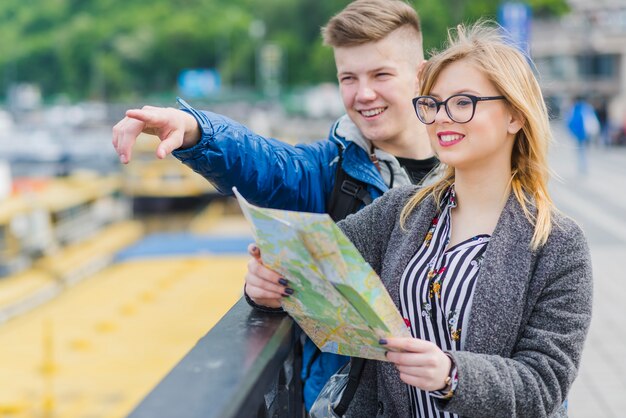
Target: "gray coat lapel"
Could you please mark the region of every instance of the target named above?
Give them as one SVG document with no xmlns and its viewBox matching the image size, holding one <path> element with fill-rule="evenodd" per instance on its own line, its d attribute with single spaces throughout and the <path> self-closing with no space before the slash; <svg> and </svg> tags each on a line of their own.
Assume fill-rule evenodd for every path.
<svg viewBox="0 0 626 418">
<path fill-rule="evenodd" d="M 509 356 L 518 334 L 510 331 L 519 329 L 522 318 L 526 300 L 532 261 L 532 255 L 529 248 L 533 230 L 515 196 L 511 194 L 489 242 L 477 281 L 473 299 L 465 348 L 468 351 Z"/>
<path fill-rule="evenodd" d="M 408 219 L 405 230 L 402 230 L 398 222 L 395 227 L 390 239 L 385 260 L 394 260 L 392 264 L 383 263 L 382 270 L 387 288 L 392 299 L 398 307 L 400 306 L 399 287 L 400 281 L 405 270 L 410 260 L 416 253 L 422 244 L 433 220 L 436 214 L 436 206 L 432 197 L 428 197 Z"/>
<path fill-rule="evenodd" d="M 383 264 L 381 275 L 392 299 L 400 307 L 399 289 L 400 281 L 408 263 L 418 250 L 422 244 L 436 213 L 436 206 L 432 197 L 428 197 L 409 218 L 406 225 L 406 230 L 401 229 L 398 222 L 391 236 L 387 250 L 388 255 L 395 254 L 384 258 L 394 260 L 393 264 Z M 399 379 L 397 369 L 390 363 L 381 363 L 379 369 L 379 388 L 388 393 L 389 398 L 394 401 L 395 415 L 401 417 L 410 416 L 410 407 L 406 385 Z M 393 411 L 386 411 L 388 416 Z"/>
</svg>

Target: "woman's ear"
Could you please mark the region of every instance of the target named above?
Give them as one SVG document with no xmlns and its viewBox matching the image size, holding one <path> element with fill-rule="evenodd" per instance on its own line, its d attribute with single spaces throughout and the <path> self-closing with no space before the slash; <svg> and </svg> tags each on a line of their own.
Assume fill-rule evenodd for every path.
<svg viewBox="0 0 626 418">
<path fill-rule="evenodd" d="M 525 123 L 526 122 L 524 117 L 517 111 L 512 111 L 511 113 L 507 131 L 509 133 L 514 135 L 518 133 L 522 128 Z"/>
</svg>

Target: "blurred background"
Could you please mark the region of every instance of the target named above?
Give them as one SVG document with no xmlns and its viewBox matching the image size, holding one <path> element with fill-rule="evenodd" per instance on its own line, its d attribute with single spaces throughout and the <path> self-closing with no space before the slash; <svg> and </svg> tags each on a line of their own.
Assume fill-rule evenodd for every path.
<svg viewBox="0 0 626 418">
<path fill-rule="evenodd" d="M 196 108 L 212 110 L 238 120 L 260 134 L 295 143 L 325 138 L 333 121 L 343 113 L 331 49 L 321 45 L 320 27 L 350 1 L 342 0 L 91 0 L 3 0 L 0 4 L 0 417 L 125 417 L 241 296 L 250 233 L 234 202 L 219 196 L 209 183 L 172 158 L 155 159 L 156 138 L 141 137 L 131 165 L 121 166 L 111 145 L 111 129 L 127 109 L 145 105 L 176 106 L 175 97 L 183 97 Z M 571 417 L 620 417 L 626 410 L 626 343 L 620 318 L 626 317 L 626 286 L 619 262 L 626 254 L 626 0 L 537 0 L 507 3 L 495 0 L 410 1 L 421 15 L 426 55 L 443 45 L 448 27 L 486 17 L 499 21 L 534 61 L 551 114 L 555 139 L 551 157 L 556 176 L 551 186 L 558 206 L 582 224 L 589 238 L 595 263 L 595 315 L 580 374 L 569 397 Z M 582 140 L 567 126 L 573 107 L 585 102 L 594 121 Z"/>
</svg>

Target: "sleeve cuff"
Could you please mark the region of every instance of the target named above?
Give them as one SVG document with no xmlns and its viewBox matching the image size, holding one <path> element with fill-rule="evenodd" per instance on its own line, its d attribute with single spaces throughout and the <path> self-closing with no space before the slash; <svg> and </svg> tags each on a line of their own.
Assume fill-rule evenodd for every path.
<svg viewBox="0 0 626 418">
<path fill-rule="evenodd" d="M 246 289 L 244 284 L 244 296 L 247 303 L 253 308 L 266 313 L 279 314 L 284 314 L 285 312 L 282 307 L 277 308 L 269 307 L 257 304 L 250 298 L 246 292 Z"/>
<path fill-rule="evenodd" d="M 212 140 L 214 133 L 214 128 L 208 116 L 203 113 L 198 111 L 189 105 L 186 101 L 179 97 L 177 97 L 177 101 L 179 104 L 181 110 L 192 115 L 198 124 L 201 134 L 200 140 L 194 145 L 188 148 L 175 150 L 171 153 L 178 159 L 183 160 L 194 157 L 195 153 L 198 149 L 205 149 L 208 141 Z"/>
<path fill-rule="evenodd" d="M 437 391 L 430 392 L 430 396 L 443 400 L 448 400 L 453 396 L 456 389 L 458 385 L 458 373 L 456 364 L 452 355 L 446 352 L 445 354 L 450 358 L 451 362 L 450 378 L 450 382 L 447 387 L 441 390 Z"/>
</svg>

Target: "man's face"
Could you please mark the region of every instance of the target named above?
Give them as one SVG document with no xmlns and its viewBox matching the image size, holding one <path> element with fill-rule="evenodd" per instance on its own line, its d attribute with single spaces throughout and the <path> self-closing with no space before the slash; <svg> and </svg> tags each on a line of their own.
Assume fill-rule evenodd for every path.
<svg viewBox="0 0 626 418">
<path fill-rule="evenodd" d="M 417 72 L 418 64 L 414 48 L 421 48 L 417 43 L 413 45 L 406 37 L 396 31 L 380 41 L 357 46 L 343 47 L 335 47 L 334 52 L 340 89 L 344 105 L 348 115 L 364 136 L 378 147 L 392 153 L 414 141 L 414 133 L 418 122 L 412 106 L 412 98 L 416 96 L 418 91 Z"/>
</svg>

